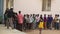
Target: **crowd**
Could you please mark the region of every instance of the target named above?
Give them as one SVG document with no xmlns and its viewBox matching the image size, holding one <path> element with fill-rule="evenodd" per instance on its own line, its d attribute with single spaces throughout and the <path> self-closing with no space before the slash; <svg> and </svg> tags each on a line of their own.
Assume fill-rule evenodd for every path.
<svg viewBox="0 0 60 34">
<path fill-rule="evenodd" d="M 47 15 L 45 14 L 44 13 L 44 17 L 40 14 L 26 14 L 22 15 L 20 10 L 19 13 L 15 13 L 13 10 L 13 8 L 9 9 L 7 8 L 5 12 L 4 17 L 5 27 L 6 25 L 8 30 L 9 29 L 9 25 L 13 30 L 15 28 L 22 31 L 25 30 L 29 30 L 34 29 L 32 30 L 41 28 L 44 29 L 48 29 L 52 30 L 54 27 L 55 30 L 59 30 L 60 28 L 60 21 L 58 13 L 57 15 L 56 13 L 54 18 L 53 19 L 52 15 L 45 16 Z"/>
</svg>

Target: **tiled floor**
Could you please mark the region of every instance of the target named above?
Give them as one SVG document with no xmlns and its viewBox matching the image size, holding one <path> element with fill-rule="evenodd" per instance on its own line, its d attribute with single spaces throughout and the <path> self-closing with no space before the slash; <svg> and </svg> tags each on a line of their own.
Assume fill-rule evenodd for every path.
<svg viewBox="0 0 60 34">
<path fill-rule="evenodd" d="M 11 28 L 9 29 L 8 29 L 3 25 L 0 24 L 0 34 L 39 34 L 39 30 L 31 30 L 24 32 L 19 31 L 15 29 L 12 30 Z M 60 30 L 44 30 L 43 29 L 42 34 L 60 34 Z"/>
</svg>

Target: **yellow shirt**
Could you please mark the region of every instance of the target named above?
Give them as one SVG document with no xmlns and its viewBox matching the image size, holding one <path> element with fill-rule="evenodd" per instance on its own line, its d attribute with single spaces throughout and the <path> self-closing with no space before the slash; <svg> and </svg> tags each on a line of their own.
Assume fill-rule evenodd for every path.
<svg viewBox="0 0 60 34">
<path fill-rule="evenodd" d="M 44 22 L 40 22 L 38 26 L 40 28 L 44 28 Z"/>
</svg>

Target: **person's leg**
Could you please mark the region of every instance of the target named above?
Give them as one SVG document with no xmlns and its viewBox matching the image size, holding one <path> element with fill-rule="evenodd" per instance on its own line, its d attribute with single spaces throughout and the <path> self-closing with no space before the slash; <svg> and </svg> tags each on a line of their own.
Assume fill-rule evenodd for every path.
<svg viewBox="0 0 60 34">
<path fill-rule="evenodd" d="M 49 22 L 48 25 L 48 29 L 51 29 L 51 22 Z"/>
<path fill-rule="evenodd" d="M 32 23 L 30 23 L 30 29 L 32 29 Z"/>
<path fill-rule="evenodd" d="M 40 28 L 40 34 L 42 34 L 42 28 Z"/>
<path fill-rule="evenodd" d="M 43 27 L 44 25 L 44 30 L 45 28 L 45 21 Z"/>
<path fill-rule="evenodd" d="M 8 20 L 4 20 L 4 23 L 6 27 L 6 21 Z"/>
<path fill-rule="evenodd" d="M 51 23 L 48 24 L 48 29 L 50 29 L 51 25 Z"/>
<path fill-rule="evenodd" d="M 52 27 L 52 23 L 50 22 L 49 28 L 51 31 Z"/>
<path fill-rule="evenodd" d="M 29 29 L 31 29 L 31 22 L 29 25 Z"/>
<path fill-rule="evenodd" d="M 47 25 L 46 27 L 47 23 L 45 21 L 45 29 L 47 29 Z"/>
<path fill-rule="evenodd" d="M 23 25 L 25 24 L 22 24 L 22 29 L 21 27 L 22 31 L 24 30 L 24 26 Z"/>
<path fill-rule="evenodd" d="M 60 21 L 59 23 L 59 31 L 60 29 Z"/>
<path fill-rule="evenodd" d="M 27 23 L 25 23 L 25 30 L 27 30 Z"/>
<path fill-rule="evenodd" d="M 56 23 L 54 23 L 54 27 L 56 30 Z"/>
<path fill-rule="evenodd" d="M 36 23 L 36 29 L 37 27 L 37 21 Z"/>
<path fill-rule="evenodd" d="M 26 23 L 26 29 L 28 29 L 28 23 Z"/>
<path fill-rule="evenodd" d="M 31 23 L 29 23 L 29 29 L 31 29 Z"/>
<path fill-rule="evenodd" d="M 59 30 L 59 23 L 57 23 L 57 30 Z"/>
<path fill-rule="evenodd" d="M 30 29 L 30 23 L 28 23 L 28 29 Z"/>
<path fill-rule="evenodd" d="M 33 22 L 32 29 L 35 29 L 35 24 Z"/>
<path fill-rule="evenodd" d="M 14 28 L 16 28 L 17 22 L 18 21 L 14 20 Z"/>
<path fill-rule="evenodd" d="M 56 22 L 56 30 L 58 28 L 58 24 Z"/>
<path fill-rule="evenodd" d="M 13 30 L 14 28 L 13 19 L 11 17 L 10 19 L 10 25 Z"/>
<path fill-rule="evenodd" d="M 46 23 L 46 26 L 48 30 L 48 23 Z"/>
<path fill-rule="evenodd" d="M 36 29 L 36 23 L 33 23 L 33 29 Z"/>
<path fill-rule="evenodd" d="M 58 29 L 58 24 L 56 22 L 56 29 Z"/>
<path fill-rule="evenodd" d="M 9 17 L 6 21 L 6 24 L 8 30 L 9 28 Z"/>
<path fill-rule="evenodd" d="M 49 27 L 49 23 L 47 21 L 47 30 Z"/>
<path fill-rule="evenodd" d="M 22 31 L 22 27 L 21 23 L 19 27 L 20 31 Z"/>
</svg>

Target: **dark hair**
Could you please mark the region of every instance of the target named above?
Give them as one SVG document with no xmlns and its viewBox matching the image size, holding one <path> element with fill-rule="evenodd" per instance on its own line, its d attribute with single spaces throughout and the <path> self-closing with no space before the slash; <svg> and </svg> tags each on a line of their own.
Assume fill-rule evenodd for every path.
<svg viewBox="0 0 60 34">
<path fill-rule="evenodd" d="M 13 10 L 13 8 L 10 8 L 10 10 Z"/>
<path fill-rule="evenodd" d="M 42 15 L 39 16 L 42 17 Z"/>
<path fill-rule="evenodd" d="M 46 14 L 43 15 L 46 16 Z"/>
<path fill-rule="evenodd" d="M 21 11 L 18 12 L 21 13 Z"/>
<path fill-rule="evenodd" d="M 16 15 L 18 14 L 16 13 L 15 13 Z"/>
</svg>

